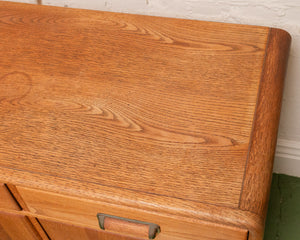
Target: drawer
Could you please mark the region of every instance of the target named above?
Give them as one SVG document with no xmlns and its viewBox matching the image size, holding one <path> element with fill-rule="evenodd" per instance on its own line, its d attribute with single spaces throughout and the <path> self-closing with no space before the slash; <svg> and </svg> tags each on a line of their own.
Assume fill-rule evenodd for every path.
<svg viewBox="0 0 300 240">
<path fill-rule="evenodd" d="M 105 232 L 83 227 L 76 226 L 72 224 L 68 224 L 55 221 L 47 220 L 43 219 L 39 219 L 40 224 L 44 227 L 43 228 L 47 233 L 50 239 L 57 240 L 136 240 L 136 238 L 126 237 L 121 236 L 117 234 L 105 233 Z"/>
<path fill-rule="evenodd" d="M 185 239 L 190 240 L 209 239 L 214 240 L 246 240 L 248 236 L 248 230 L 236 227 L 219 224 L 203 221 L 196 219 L 191 219 L 165 214 L 147 211 L 140 209 L 131 208 L 126 206 L 120 206 L 98 201 L 74 197 L 35 189 L 25 187 L 17 186 L 19 193 L 26 204 L 30 212 L 40 218 L 48 218 L 57 219 L 63 222 L 81 225 L 93 229 L 100 230 L 97 214 L 100 213 L 107 214 L 123 218 L 136 220 L 156 224 L 160 226 L 160 233 L 154 238 L 158 240 L 181 240 Z M 140 235 L 134 230 L 131 232 L 127 232 L 123 235 L 146 239 L 144 236 Z M 107 229 L 104 231 L 115 231 L 116 227 L 111 230 Z M 122 234 L 122 230 L 118 233 Z"/>
</svg>

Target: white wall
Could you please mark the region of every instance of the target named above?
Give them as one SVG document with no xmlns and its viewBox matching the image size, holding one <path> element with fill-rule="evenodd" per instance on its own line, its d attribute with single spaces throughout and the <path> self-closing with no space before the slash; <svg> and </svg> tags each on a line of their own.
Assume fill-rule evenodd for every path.
<svg viewBox="0 0 300 240">
<path fill-rule="evenodd" d="M 283 101 L 283 105 L 280 124 L 278 145 L 276 155 L 274 171 L 300 177 L 300 0 L 198 0 L 42 0 L 43 4 L 69 7 L 134 13 L 163 16 L 215 21 L 238 23 L 270 26 L 282 28 L 288 31 L 292 36 L 292 44 Z M 37 0 L 13 0 L 19 2 L 37 3 Z"/>
</svg>

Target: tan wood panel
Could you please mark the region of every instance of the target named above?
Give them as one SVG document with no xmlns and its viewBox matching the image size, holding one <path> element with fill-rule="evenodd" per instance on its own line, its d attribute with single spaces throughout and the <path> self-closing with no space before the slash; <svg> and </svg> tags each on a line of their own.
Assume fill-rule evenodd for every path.
<svg viewBox="0 0 300 240">
<path fill-rule="evenodd" d="M 17 202 L 16 202 L 6 186 L 6 185 L 0 182 L 0 208 L 7 209 L 21 210 L 20 209 L 20 208 Z"/>
<path fill-rule="evenodd" d="M 21 215 L 9 213 L 5 213 L 1 211 L 0 212 L 0 239 L 3 240 L 18 240 L 22 239 L 27 240 L 41 240 L 40 236 L 38 234 L 33 227 L 27 218 L 27 217 Z"/>
<path fill-rule="evenodd" d="M 100 226 L 107 231 L 110 231 L 123 234 L 124 235 L 130 235 L 141 238 L 148 239 L 149 237 L 150 228 L 148 224 L 141 224 L 141 222 L 132 222 L 137 220 L 130 219 L 126 219 L 126 220 L 122 219 L 121 220 L 119 216 L 113 216 L 113 217 L 105 215 L 107 216 L 103 217 L 103 222 L 101 222 L 101 218 L 98 217 Z M 156 230 L 154 236 L 150 235 L 153 236 L 149 239 L 151 239 L 157 235 L 155 234 L 159 232 L 159 230 Z M 154 225 L 157 226 L 159 225 Z"/>
<path fill-rule="evenodd" d="M 102 231 L 98 231 L 94 229 L 91 229 L 69 224 L 46 220 L 42 219 L 38 219 L 52 240 L 139 240 L 136 238 L 128 237 L 115 234 L 109 233 Z"/>
<path fill-rule="evenodd" d="M 223 224 L 219 224 L 193 219 L 166 214 L 125 207 L 112 204 L 62 195 L 39 190 L 16 186 L 27 205 L 31 213 L 41 216 L 55 218 L 61 221 L 67 221 L 75 224 L 80 224 L 93 229 L 98 230 L 100 229 L 97 217 L 97 213 L 103 213 L 126 218 L 158 224 L 162 230 L 155 239 L 159 240 L 184 239 L 190 240 L 207 239 L 239 240 L 241 239 L 246 240 L 248 235 L 248 229 Z"/>
<path fill-rule="evenodd" d="M 259 214 L 266 215 L 270 186 L 271 185 L 272 171 L 261 171 L 261 168 L 269 169 L 273 169 L 273 163 L 277 138 L 277 132 L 279 124 L 280 113 L 282 98 L 282 91 L 284 83 L 285 69 L 291 40 L 290 36 L 281 30 L 275 29 L 271 29 L 269 38 L 268 49 L 265 61 L 265 65 L 260 88 L 259 99 L 256 112 L 256 120 L 254 126 L 250 152 L 246 168 L 244 185 L 241 197 L 240 207 L 245 210 L 249 210 Z"/>
<path fill-rule="evenodd" d="M 0 70 L 0 121 L 0 144 L 5 147 L 0 150 L 1 166 L 11 168 L 77 180 L 81 182 L 90 182 L 125 189 L 131 189 L 139 193 L 147 192 L 153 194 L 233 207 L 238 207 L 258 89 L 264 58 L 269 29 L 260 27 L 120 14 L 16 4 L 0 2 L 1 61 Z"/>
<path fill-rule="evenodd" d="M 250 211 L 257 214 L 264 220 L 267 213 L 273 166 L 279 121 L 285 73 L 291 39 L 290 35 L 279 29 L 270 29 L 269 38 L 260 88 L 256 110 L 248 158 L 246 166 L 239 207 L 243 210 Z M 250 232 L 249 240 L 254 240 L 258 237 Z M 261 233 L 259 238 L 263 239 L 263 233 Z"/>
<path fill-rule="evenodd" d="M 24 202 L 13 185 L 0 183 L 0 210 L 6 211 L 9 210 L 27 210 L 27 208 Z M 33 227 L 38 233 L 42 240 L 48 240 L 48 238 L 44 231 L 41 227 L 40 225 L 34 217 L 27 217 L 27 221 L 29 220 Z M 0 236 L 3 234 L 3 239 L 6 239 L 6 235 L 4 230 L 2 228 Z M 1 236 L 0 239 L 2 240 Z"/>
<path fill-rule="evenodd" d="M 190 219 L 190 221 L 197 220 L 202 220 L 205 222 L 214 222 L 222 225 L 237 226 L 243 229 L 248 229 L 253 234 L 257 236 L 263 234 L 263 227 L 264 219 L 258 215 L 247 211 L 242 211 L 238 209 L 226 208 L 222 206 L 211 205 L 163 196 L 155 196 L 148 194 L 139 195 L 127 190 L 122 190 L 103 186 L 95 184 L 90 184 L 81 189 L 77 188 L 76 182 L 69 179 L 56 178 L 32 173 L 28 177 L 27 173 L 10 169 L 4 169 L 0 167 L 0 177 L 6 172 L 6 177 L 13 176 L 17 179 L 21 179 L 18 183 L 18 189 L 22 186 L 28 189 L 26 186 L 30 186 L 30 194 L 33 189 L 31 187 L 35 187 L 36 195 L 40 195 L 40 191 L 45 192 L 61 193 L 61 187 L 65 185 L 63 195 L 69 195 L 69 197 L 76 196 L 81 199 L 81 203 L 77 203 L 78 206 L 84 206 L 83 202 L 90 201 L 104 203 L 112 205 L 119 206 L 119 212 L 126 212 L 134 210 L 133 209 L 151 212 L 169 216 L 170 215 L 179 219 Z M 47 181 L 55 182 L 61 186 L 44 185 Z M 139 218 L 140 214 L 132 214 L 130 218 Z M 79 212 L 85 212 L 88 210 L 84 209 Z M 74 212 L 72 219 L 77 215 Z M 43 208 L 40 205 L 39 209 Z"/>
<path fill-rule="evenodd" d="M 11 193 L 18 204 L 18 207 L 23 211 L 28 211 L 28 208 L 26 204 L 20 195 L 18 191 L 14 185 L 10 184 L 6 184 L 6 187 Z M 38 233 L 42 240 L 49 240 L 48 236 L 47 235 L 36 218 L 31 216 L 27 216 L 27 218 L 33 226 L 34 228 Z"/>
</svg>

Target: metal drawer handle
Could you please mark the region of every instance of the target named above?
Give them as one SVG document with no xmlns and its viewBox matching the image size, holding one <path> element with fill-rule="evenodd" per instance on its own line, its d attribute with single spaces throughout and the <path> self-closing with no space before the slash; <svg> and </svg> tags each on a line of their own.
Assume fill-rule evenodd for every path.
<svg viewBox="0 0 300 240">
<path fill-rule="evenodd" d="M 101 229 L 119 233 L 120 234 L 126 234 L 131 235 L 137 237 L 141 237 L 150 239 L 154 239 L 159 232 L 160 232 L 160 228 L 159 225 L 151 223 L 135 220 L 119 217 L 101 213 L 98 213 L 97 216 L 99 223 Z"/>
</svg>

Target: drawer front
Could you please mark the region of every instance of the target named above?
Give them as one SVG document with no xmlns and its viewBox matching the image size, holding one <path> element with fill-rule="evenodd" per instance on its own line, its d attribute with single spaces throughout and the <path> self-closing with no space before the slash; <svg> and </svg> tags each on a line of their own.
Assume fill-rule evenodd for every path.
<svg viewBox="0 0 300 240">
<path fill-rule="evenodd" d="M 40 224 L 44 227 L 43 228 L 47 233 L 50 238 L 50 239 L 57 240 L 136 240 L 136 238 L 127 237 L 123 237 L 119 235 L 115 234 L 107 233 L 93 229 L 88 228 L 84 227 L 75 226 L 71 224 L 62 223 L 60 222 L 42 219 L 39 219 Z"/>
<path fill-rule="evenodd" d="M 64 195 L 25 187 L 17 186 L 18 191 L 25 202 L 30 212 L 39 216 L 43 216 L 54 219 L 58 219 L 75 225 L 77 224 L 96 230 L 100 230 L 97 214 L 102 213 L 123 218 L 136 220 L 156 224 L 160 226 L 161 232 L 156 235 L 155 239 L 160 240 L 181 240 L 185 239 L 190 240 L 208 239 L 215 240 L 247 240 L 248 231 L 245 229 L 218 224 L 211 223 L 194 219 L 190 219 L 136 209 L 124 206 L 120 206 L 107 203 Z M 122 233 L 122 229 L 119 234 L 126 236 L 137 237 L 141 239 L 140 236 L 136 235 L 135 231 Z M 113 231 L 119 227 L 112 227 Z M 111 231 L 106 229 L 106 233 Z"/>
</svg>

